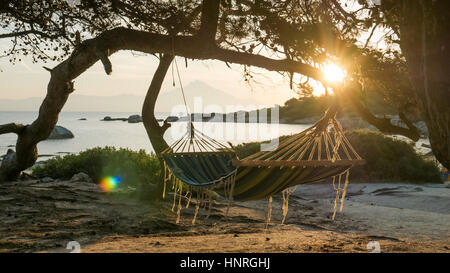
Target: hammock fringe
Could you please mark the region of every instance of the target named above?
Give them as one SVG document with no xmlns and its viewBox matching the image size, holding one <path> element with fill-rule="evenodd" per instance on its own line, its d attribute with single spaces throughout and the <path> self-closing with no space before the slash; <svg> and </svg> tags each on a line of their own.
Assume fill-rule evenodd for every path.
<svg viewBox="0 0 450 273">
<path fill-rule="evenodd" d="M 289 205 L 289 203 L 288 205 L 290 195 L 296 190 L 297 186 L 294 186 L 296 187 L 286 189 L 282 192 L 283 198 L 283 204 L 282 209 L 283 217 L 281 223 L 282 224 L 284 224 L 285 221 L 287 216 Z"/>
<path fill-rule="evenodd" d="M 349 182 L 349 174 L 350 172 L 348 168 L 347 170 L 336 176 L 333 176 L 333 185 L 334 189 L 336 192 L 336 196 L 334 202 L 334 206 L 333 211 L 332 220 L 334 220 L 336 215 L 337 210 L 338 202 L 340 202 L 340 206 L 339 211 L 342 212 L 343 210 L 344 201 Z M 343 188 L 342 186 L 341 188 L 342 178 L 345 174 L 345 180 Z M 337 176 L 338 180 L 338 185 L 336 188 L 335 182 Z"/>
<path fill-rule="evenodd" d="M 272 209 L 272 201 L 273 199 L 271 195 L 268 199 L 268 210 L 266 219 L 265 230 L 267 230 L 269 224 L 271 219 Z"/>
<path fill-rule="evenodd" d="M 209 218 L 212 209 L 214 190 L 219 187 L 223 187 L 225 190 L 225 198 L 227 201 L 227 207 L 225 215 L 227 217 L 230 209 L 233 203 L 233 194 L 235 183 L 236 171 L 227 177 L 222 179 L 209 188 L 205 188 L 188 185 L 188 189 L 184 196 L 187 199 L 185 208 L 189 208 L 192 198 L 193 193 L 195 192 L 197 196 L 196 206 L 194 216 L 192 220 L 192 225 L 195 224 L 200 208 L 207 209 L 207 214 L 206 219 Z M 177 215 L 176 224 L 179 224 L 181 217 L 181 211 L 183 207 L 181 200 L 183 197 L 183 182 L 174 175 L 164 160 L 164 178 L 163 199 L 165 199 L 167 188 L 167 183 L 172 183 L 171 187 L 174 195 L 172 202 L 171 212 L 175 212 L 175 207 L 177 207 L 176 213 Z"/>
</svg>

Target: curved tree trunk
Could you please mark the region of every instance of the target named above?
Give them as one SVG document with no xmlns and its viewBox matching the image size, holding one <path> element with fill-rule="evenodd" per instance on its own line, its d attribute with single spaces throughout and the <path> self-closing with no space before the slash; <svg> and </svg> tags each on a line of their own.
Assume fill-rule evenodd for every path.
<svg viewBox="0 0 450 273">
<path fill-rule="evenodd" d="M 412 81 L 415 87 L 415 93 L 422 116 L 428 127 L 430 143 L 435 156 L 445 167 L 450 168 L 450 53 L 450 36 L 448 32 L 450 25 L 450 2 L 445 0 L 437 1 L 403 1 L 400 29 L 402 51 L 406 58 Z"/>
<path fill-rule="evenodd" d="M 155 152 L 158 156 L 160 164 L 163 167 L 163 161 L 160 155 L 168 146 L 163 137 L 165 132 L 170 126 L 169 122 L 164 122 L 163 126 L 160 126 L 155 117 L 154 111 L 155 109 L 156 101 L 166 74 L 174 57 L 173 55 L 163 54 L 162 53 L 158 67 L 153 77 L 145 98 L 142 110 L 142 116 L 144 125 L 148 136 Z M 157 189 L 156 196 L 161 198 L 163 190 L 163 174 L 161 171 L 160 181 L 157 181 Z"/>
<path fill-rule="evenodd" d="M 152 79 L 151 83 L 149 87 L 144 101 L 142 110 L 142 114 L 144 125 L 151 142 L 156 154 L 160 154 L 163 150 L 169 147 L 163 138 L 164 133 L 171 125 L 165 121 L 163 126 L 160 126 L 155 117 L 154 111 L 157 99 L 163 82 L 167 72 L 174 57 L 174 55 L 162 54 L 158 67 Z"/>
</svg>

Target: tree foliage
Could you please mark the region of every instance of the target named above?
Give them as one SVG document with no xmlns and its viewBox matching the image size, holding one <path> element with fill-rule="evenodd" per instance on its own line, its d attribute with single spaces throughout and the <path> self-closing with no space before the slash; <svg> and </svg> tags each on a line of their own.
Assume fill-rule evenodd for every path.
<svg viewBox="0 0 450 273">
<path fill-rule="evenodd" d="M 369 5 L 363 1 L 351 2 L 353 12 L 347 12 L 338 1 L 329 0 L 285 1 L 274 1 L 226 0 L 221 3 L 216 36 L 216 42 L 219 46 L 241 52 L 261 54 L 277 59 L 287 59 L 301 62 L 320 69 L 325 64 L 331 62 L 337 63 L 347 70 L 348 79 L 362 84 L 361 92 L 364 93 L 364 87 L 373 86 L 384 95 L 386 101 L 397 109 L 406 110 L 414 106 L 415 102 L 409 94 L 411 87 L 406 74 L 406 67 L 397 44 L 396 29 L 389 28 L 395 18 L 389 15 L 395 13 L 384 6 Z M 0 9 L 3 32 L 0 38 L 10 38 L 11 46 L 2 53 L 13 61 L 19 61 L 22 55 L 30 55 L 34 62 L 53 60 L 60 61 L 69 56 L 78 43 L 112 29 L 119 27 L 163 34 L 177 35 L 195 35 L 200 27 L 201 5 L 203 1 L 172 1 L 82 0 L 78 1 L 56 0 L 19 0 L 17 1 L 4 1 Z M 359 38 L 376 30 L 385 32 L 381 41 L 387 46 L 382 50 L 372 48 L 369 43 Z M 309 89 L 308 77 L 293 77 L 294 72 L 279 71 L 292 79 L 291 86 L 300 93 Z"/>
</svg>

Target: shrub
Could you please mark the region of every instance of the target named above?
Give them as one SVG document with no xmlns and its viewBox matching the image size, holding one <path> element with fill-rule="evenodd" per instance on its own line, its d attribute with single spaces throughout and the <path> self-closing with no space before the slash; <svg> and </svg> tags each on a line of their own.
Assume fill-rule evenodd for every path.
<svg viewBox="0 0 450 273">
<path fill-rule="evenodd" d="M 158 159 L 153 153 L 149 155 L 143 149 L 137 152 L 126 149 L 117 149 L 113 147 L 106 147 L 104 148 L 95 148 L 86 150 L 75 155 L 67 155 L 63 157 L 57 157 L 46 161 L 43 165 L 39 165 L 33 168 L 33 175 L 40 178 L 47 177 L 69 179 L 76 173 L 83 172 L 89 175 L 94 181 L 99 182 L 103 178 L 109 176 L 120 177 L 123 185 L 136 186 L 145 183 L 156 183 L 160 180 L 161 168 Z"/>
<path fill-rule="evenodd" d="M 265 141 L 261 142 L 252 142 L 240 144 L 234 147 L 234 149 L 237 153 L 240 159 L 244 158 L 248 156 L 258 152 L 261 151 L 261 143 L 269 143 L 269 141 Z M 280 142 L 289 137 L 291 136 L 287 135 L 285 136 L 280 136 L 279 139 Z"/>
<path fill-rule="evenodd" d="M 368 162 L 365 165 L 352 168 L 351 174 L 352 178 L 357 178 L 373 180 L 387 180 L 415 182 L 441 182 L 440 173 L 438 166 L 433 161 L 426 159 L 415 151 L 414 146 L 408 142 L 390 137 L 377 132 L 366 130 L 347 131 L 346 135 L 349 140 L 358 153 Z"/>
</svg>

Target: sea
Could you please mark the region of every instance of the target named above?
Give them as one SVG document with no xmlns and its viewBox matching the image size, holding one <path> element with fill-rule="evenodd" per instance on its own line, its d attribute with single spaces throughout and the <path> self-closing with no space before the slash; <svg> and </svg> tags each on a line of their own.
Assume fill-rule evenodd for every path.
<svg viewBox="0 0 450 273">
<path fill-rule="evenodd" d="M 154 152 L 145 130 L 143 123 L 129 123 L 125 121 L 101 121 L 106 115 L 115 118 L 125 118 L 140 113 L 118 112 L 61 112 L 57 124 L 70 130 L 76 136 L 72 139 L 50 140 L 41 141 L 38 145 L 38 149 L 41 161 L 58 155 L 75 154 L 90 148 L 110 146 L 118 148 L 126 148 L 136 151 L 143 149 L 148 153 Z M 257 141 L 271 140 L 283 135 L 291 135 L 302 131 L 311 125 L 267 123 L 195 122 L 193 126 L 207 135 L 223 143 L 229 142 L 233 145 Z M 25 124 L 30 124 L 38 117 L 38 112 L 0 112 L 0 125 L 13 122 Z M 167 130 L 164 136 L 169 145 L 181 137 L 187 130 L 187 123 L 183 121 L 177 121 Z M 18 137 L 14 134 L 0 135 L 0 156 L 5 154 L 8 149 L 14 149 Z M 164 119 L 170 114 L 164 113 L 157 113 L 156 118 Z"/>
</svg>

